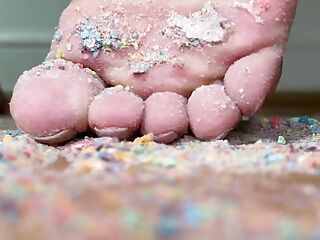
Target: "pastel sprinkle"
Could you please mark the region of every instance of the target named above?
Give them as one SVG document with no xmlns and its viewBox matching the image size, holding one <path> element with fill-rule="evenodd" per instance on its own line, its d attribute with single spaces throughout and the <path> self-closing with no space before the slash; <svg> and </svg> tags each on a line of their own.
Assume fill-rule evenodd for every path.
<svg viewBox="0 0 320 240">
<path fill-rule="evenodd" d="M 282 145 L 286 145 L 287 143 L 287 142 L 284 136 L 278 136 L 277 143 Z"/>
<path fill-rule="evenodd" d="M 49 236 L 53 239 L 101 239 L 210 239 L 214 236 L 221 240 L 225 236 L 231 239 L 245 238 L 262 239 L 317 239 L 320 231 L 319 187 L 320 165 L 320 135 L 319 124 L 316 119 L 282 118 L 258 118 L 247 121 L 224 140 L 201 142 L 189 135 L 171 145 L 156 144 L 152 133 L 130 141 L 120 141 L 114 138 L 80 137 L 64 145 L 52 147 L 38 143 L 26 135 L 18 131 L 0 131 L 0 230 L 2 239 L 43 239 L 43 236 Z M 13 230 L 5 232 L 1 226 Z M 122 91 L 120 86 L 113 91 Z M 89 76 L 94 73 L 86 70 Z M 314 131 L 308 126 L 315 126 Z"/>
</svg>

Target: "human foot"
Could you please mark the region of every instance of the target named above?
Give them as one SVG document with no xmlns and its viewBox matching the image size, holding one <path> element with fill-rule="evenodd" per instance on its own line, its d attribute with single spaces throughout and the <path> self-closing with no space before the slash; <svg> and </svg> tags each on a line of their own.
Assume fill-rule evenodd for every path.
<svg viewBox="0 0 320 240">
<path fill-rule="evenodd" d="M 108 87 L 122 85 L 128 90 L 117 92 L 114 96 L 102 94 L 92 101 L 101 91 L 89 92 L 90 84 L 77 84 L 84 71 L 79 69 L 79 78 L 74 77 L 77 73 L 68 69 L 63 72 L 59 69 L 49 70 L 56 80 L 47 75 L 39 81 L 36 70 L 32 70 L 21 77 L 16 86 L 11 103 L 11 112 L 17 124 L 22 130 L 40 140 L 49 138 L 51 143 L 69 139 L 77 132 L 85 131 L 88 125 L 88 111 L 90 127 L 101 136 L 129 137 L 142 124 L 142 133 L 154 133 L 158 142 L 170 143 L 187 132 L 188 122 L 196 137 L 203 140 L 215 139 L 226 135 L 239 121 L 242 115 L 251 116 L 258 110 L 267 95 L 275 88 L 280 77 L 284 51 L 297 2 L 296 0 L 198 0 L 156 1 L 73 0 L 61 17 L 48 59 L 63 58 L 71 62 L 81 64 L 95 71 Z M 80 114 L 71 109 L 67 102 L 71 102 L 81 109 Z M 71 94 L 66 94 L 66 89 L 74 89 Z M 71 129 L 72 134 L 60 133 Z M 24 87 L 20 87 L 23 82 L 29 82 Z M 48 112 L 55 112 L 53 118 Z M 116 108 L 123 108 L 118 113 Z M 54 96 L 59 96 L 57 101 Z"/>
</svg>

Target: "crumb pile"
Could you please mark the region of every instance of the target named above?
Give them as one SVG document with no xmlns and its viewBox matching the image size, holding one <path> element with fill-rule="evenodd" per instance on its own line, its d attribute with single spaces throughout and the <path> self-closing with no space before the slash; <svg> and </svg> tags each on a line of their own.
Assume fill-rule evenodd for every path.
<svg viewBox="0 0 320 240">
<path fill-rule="evenodd" d="M 92 54 L 93 58 L 97 59 L 101 53 L 107 56 L 116 51 L 126 53 L 124 57 L 128 58 L 128 63 L 132 74 L 139 74 L 146 73 L 156 66 L 163 64 L 171 64 L 173 68 L 177 66 L 183 68 L 184 62 L 178 57 L 175 48 L 179 47 L 179 52 L 183 52 L 185 48 L 190 49 L 199 49 L 228 41 L 230 33 L 231 23 L 222 17 L 214 5 L 209 0 L 202 8 L 186 16 L 179 15 L 176 11 L 163 9 L 154 10 L 156 15 L 151 17 L 144 13 L 134 14 L 124 14 L 126 11 L 122 3 L 110 10 L 108 4 L 101 5 L 97 11 L 96 15 L 92 17 L 87 16 L 87 11 L 81 10 L 78 6 L 74 9 L 76 14 L 83 14 L 82 18 L 78 20 L 71 34 L 75 38 L 80 40 L 82 46 L 81 53 L 88 57 L 86 54 Z M 56 58 L 64 58 L 64 51 L 71 53 L 76 50 L 69 36 L 66 44 L 57 50 Z M 146 40 L 153 31 L 158 31 L 157 35 L 173 40 L 168 43 L 159 45 L 155 44 L 156 40 L 155 38 L 150 45 Z M 57 27 L 53 40 L 54 44 L 60 45 L 66 37 L 61 28 Z M 166 23 L 157 30 L 158 21 L 154 19 L 161 20 L 163 16 L 167 17 Z M 140 8 L 145 7 L 141 3 L 137 3 L 132 6 Z M 252 11 L 258 7 L 252 3 Z M 143 23 L 143 19 L 147 19 L 149 23 Z M 261 9 L 259 4 L 258 9 Z"/>
<path fill-rule="evenodd" d="M 224 141 L 199 142 L 191 137 L 186 137 L 173 145 L 168 146 L 154 143 L 150 134 L 131 142 L 119 142 L 115 139 L 107 138 L 85 138 L 57 147 L 51 147 L 37 143 L 27 136 L 17 131 L 1 131 L 0 138 L 0 229 L 2 239 L 90 239 L 94 240 L 117 239 L 213 239 L 257 239 L 320 239 L 320 126 L 317 120 L 306 117 L 288 119 L 272 118 L 258 118 L 243 123 Z"/>
</svg>

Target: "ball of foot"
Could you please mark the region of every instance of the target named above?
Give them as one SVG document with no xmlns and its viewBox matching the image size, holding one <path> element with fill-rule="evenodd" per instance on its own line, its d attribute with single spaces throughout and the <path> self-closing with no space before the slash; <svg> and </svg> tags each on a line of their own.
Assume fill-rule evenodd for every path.
<svg viewBox="0 0 320 240">
<path fill-rule="evenodd" d="M 40 82 L 34 74 L 26 74 L 34 89 L 41 89 L 43 95 L 47 94 L 47 102 L 38 96 L 42 103 L 34 103 L 38 108 L 57 109 L 67 112 L 68 105 L 58 106 L 69 97 L 83 107 L 83 120 L 91 111 L 90 120 L 93 129 L 99 135 L 117 135 L 121 138 L 129 136 L 141 126 L 142 132 L 155 134 L 157 141 L 168 143 L 177 139 L 187 132 L 188 125 L 198 139 L 209 140 L 224 136 L 238 123 L 242 115 L 251 116 L 261 107 L 267 95 L 275 89 L 281 74 L 284 51 L 297 4 L 297 0 L 179 0 L 175 1 L 123 0 L 77 0 L 70 3 L 61 16 L 47 59 L 62 59 L 90 68 L 105 82 L 107 87 L 122 86 L 132 93 L 124 93 L 122 104 L 119 95 L 104 96 L 91 105 L 95 109 L 90 111 L 91 96 L 85 102 L 81 97 L 70 94 L 64 97 L 64 101 L 50 103 L 54 91 Z M 11 105 L 13 116 L 20 128 L 33 136 L 47 137 L 53 134 L 53 129 L 64 129 L 67 123 L 74 122 L 69 113 L 63 118 L 50 120 L 50 116 L 40 111 L 21 114 L 25 105 L 15 102 L 31 91 L 37 95 L 33 88 L 16 90 Z M 120 115 L 109 112 L 112 103 L 127 105 Z M 48 118 L 47 125 L 37 125 L 42 117 Z M 87 90 L 85 85 L 79 85 L 79 93 Z M 39 102 L 36 96 L 32 96 L 28 102 Z M 63 78 L 69 74 L 57 74 L 58 78 Z M 85 130 L 84 124 L 74 132 Z M 77 84 L 69 82 L 64 86 L 73 85 Z M 103 132 L 98 126 L 108 130 Z"/>
</svg>

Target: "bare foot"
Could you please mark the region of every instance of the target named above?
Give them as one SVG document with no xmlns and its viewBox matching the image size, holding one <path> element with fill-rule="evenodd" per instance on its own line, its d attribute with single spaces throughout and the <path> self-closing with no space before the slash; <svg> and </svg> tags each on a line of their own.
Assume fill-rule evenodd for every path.
<svg viewBox="0 0 320 240">
<path fill-rule="evenodd" d="M 142 133 L 154 133 L 158 142 L 169 143 L 184 135 L 190 126 L 196 137 L 202 140 L 221 138 L 237 125 L 242 115 L 251 116 L 259 109 L 267 95 L 276 88 L 281 73 L 284 51 L 297 4 L 297 0 L 178 0 L 174 1 L 148 0 L 131 1 L 127 0 L 73 0 L 62 15 L 48 57 L 48 61 L 21 76 L 15 88 L 11 104 L 11 113 L 20 129 L 41 141 L 48 143 L 58 143 L 72 138 L 76 133 L 85 131 L 89 126 L 100 136 L 109 136 L 127 138 L 141 127 Z M 81 65 L 89 68 L 96 72 L 83 69 Z M 102 87 L 100 78 L 107 84 Z M 61 58 L 67 60 L 53 60 Z"/>
</svg>

